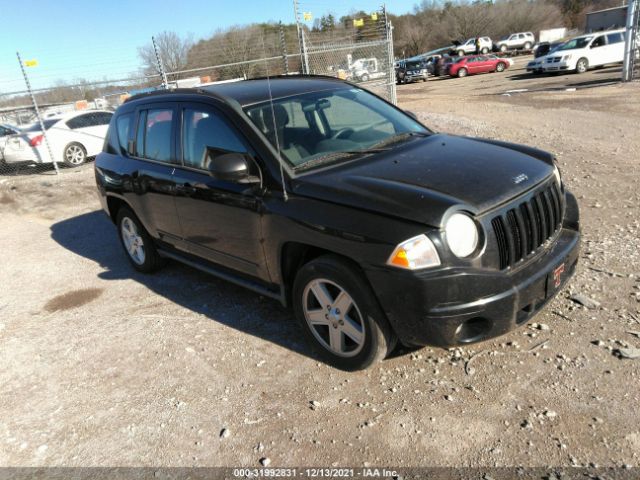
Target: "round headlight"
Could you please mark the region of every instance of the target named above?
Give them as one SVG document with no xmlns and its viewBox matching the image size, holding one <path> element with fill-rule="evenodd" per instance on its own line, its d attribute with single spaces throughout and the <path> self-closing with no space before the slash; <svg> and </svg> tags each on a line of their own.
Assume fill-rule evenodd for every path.
<svg viewBox="0 0 640 480">
<path fill-rule="evenodd" d="M 457 257 L 466 257 L 472 254 L 477 249 L 479 238 L 479 233 L 475 222 L 468 215 L 460 213 L 455 213 L 450 217 L 445 226 L 445 236 L 450 249 Z"/>
<path fill-rule="evenodd" d="M 558 165 L 554 165 L 554 173 L 556 181 L 557 181 L 558 187 L 561 187 L 562 184 L 560 172 L 557 166 Z"/>
</svg>

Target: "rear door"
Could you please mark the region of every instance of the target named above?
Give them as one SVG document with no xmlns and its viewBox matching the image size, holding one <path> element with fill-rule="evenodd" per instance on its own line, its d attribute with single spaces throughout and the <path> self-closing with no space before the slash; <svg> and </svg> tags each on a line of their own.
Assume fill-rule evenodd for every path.
<svg viewBox="0 0 640 480">
<path fill-rule="evenodd" d="M 182 165 L 175 169 L 176 195 L 176 205 L 185 245 L 189 252 L 215 263 L 265 280 L 270 280 L 265 265 L 262 247 L 261 214 L 262 199 L 258 189 L 252 185 L 221 180 L 212 177 L 206 168 L 206 152 L 208 147 L 223 152 L 249 153 L 255 159 L 255 154 L 243 136 L 224 113 L 213 105 L 195 102 L 180 104 L 180 141 L 179 148 Z"/>
<path fill-rule="evenodd" d="M 607 43 L 607 63 L 616 63 L 623 62 L 624 58 L 625 37 L 623 32 L 614 32 L 606 35 Z"/>
<path fill-rule="evenodd" d="M 125 196 L 149 231 L 163 241 L 177 247 L 181 246 L 181 231 L 177 216 L 175 201 L 175 185 L 173 173 L 177 164 L 175 134 L 176 136 L 176 119 L 177 111 L 176 104 L 166 103 L 156 103 L 139 107 L 135 113 L 135 132 L 130 138 L 128 147 L 131 159 L 127 163 L 128 170 L 122 184 L 131 186 Z"/>
</svg>

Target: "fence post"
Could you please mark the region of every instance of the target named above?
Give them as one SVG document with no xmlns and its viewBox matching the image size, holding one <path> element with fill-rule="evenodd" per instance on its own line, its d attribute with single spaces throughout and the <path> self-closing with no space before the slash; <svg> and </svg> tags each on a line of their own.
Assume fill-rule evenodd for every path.
<svg viewBox="0 0 640 480">
<path fill-rule="evenodd" d="M 298 0 L 293 0 L 297 31 L 300 51 L 301 61 L 301 69 L 303 74 L 309 74 L 309 61 L 306 46 L 306 42 L 304 33 L 304 29 L 300 22 L 298 3 Z"/>
<path fill-rule="evenodd" d="M 162 78 L 162 85 L 163 89 L 168 89 L 168 83 L 166 74 L 163 63 L 156 44 L 154 36 L 152 36 L 152 42 L 157 62 L 157 66 Z"/>
<path fill-rule="evenodd" d="M 385 8 L 384 13 L 385 27 L 388 50 L 389 92 L 390 102 L 397 106 L 396 76 L 395 73 L 395 60 L 393 42 L 393 24 L 388 20 Z"/>
<path fill-rule="evenodd" d="M 16 52 L 17 56 L 20 66 L 27 88 L 29 94 L 31 98 L 38 121 L 41 129 L 45 144 L 47 148 L 48 153 L 53 163 L 56 174 L 59 174 L 59 169 L 55 158 L 53 155 L 51 148 L 45 128 L 37 103 L 35 96 L 31 88 L 30 82 L 27 75 L 24 64 L 19 53 L 20 52 Z"/>
<path fill-rule="evenodd" d="M 279 23 L 280 37 L 283 65 L 285 74 L 288 75 L 289 73 L 288 52 L 287 51 L 285 32 L 281 20 Z"/>
</svg>

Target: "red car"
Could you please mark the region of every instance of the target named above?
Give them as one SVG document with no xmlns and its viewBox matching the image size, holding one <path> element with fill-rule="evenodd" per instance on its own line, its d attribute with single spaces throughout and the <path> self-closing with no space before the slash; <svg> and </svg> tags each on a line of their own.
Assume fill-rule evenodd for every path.
<svg viewBox="0 0 640 480">
<path fill-rule="evenodd" d="M 462 57 L 450 64 L 448 73 L 452 76 L 462 77 L 479 73 L 498 72 L 502 72 L 511 65 L 510 59 L 500 58 L 493 55 L 471 55 Z"/>
</svg>

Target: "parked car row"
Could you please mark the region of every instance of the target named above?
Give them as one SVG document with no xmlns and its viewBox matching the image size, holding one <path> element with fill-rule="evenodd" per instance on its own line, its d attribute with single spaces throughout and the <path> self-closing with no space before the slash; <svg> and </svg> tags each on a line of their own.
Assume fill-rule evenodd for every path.
<svg viewBox="0 0 640 480">
<path fill-rule="evenodd" d="M 573 72 L 578 73 L 583 73 L 592 68 L 623 62 L 624 58 L 625 34 L 625 29 L 618 29 L 582 35 L 555 46 L 545 55 L 535 58 L 527 64 L 526 70 L 531 73 Z"/>
<path fill-rule="evenodd" d="M 496 43 L 489 37 L 485 36 L 481 37 L 472 37 L 463 42 L 455 42 L 450 51 L 451 55 L 461 56 L 475 54 L 486 54 L 490 52 L 500 52 L 504 53 L 510 51 L 527 50 L 531 50 L 535 43 L 535 38 L 533 32 L 521 32 L 503 36 Z"/>
<path fill-rule="evenodd" d="M 0 132 L 11 131 L 8 135 L 0 136 L 0 160 L 6 164 L 37 164 L 57 162 L 62 163 L 70 167 L 76 167 L 85 163 L 88 158 L 97 155 L 102 149 L 104 141 L 113 112 L 102 110 L 92 110 L 57 115 L 43 120 L 46 136 L 49 146 L 45 143 L 45 135 L 39 122 L 21 129 L 14 127 L 2 126 Z"/>
</svg>

